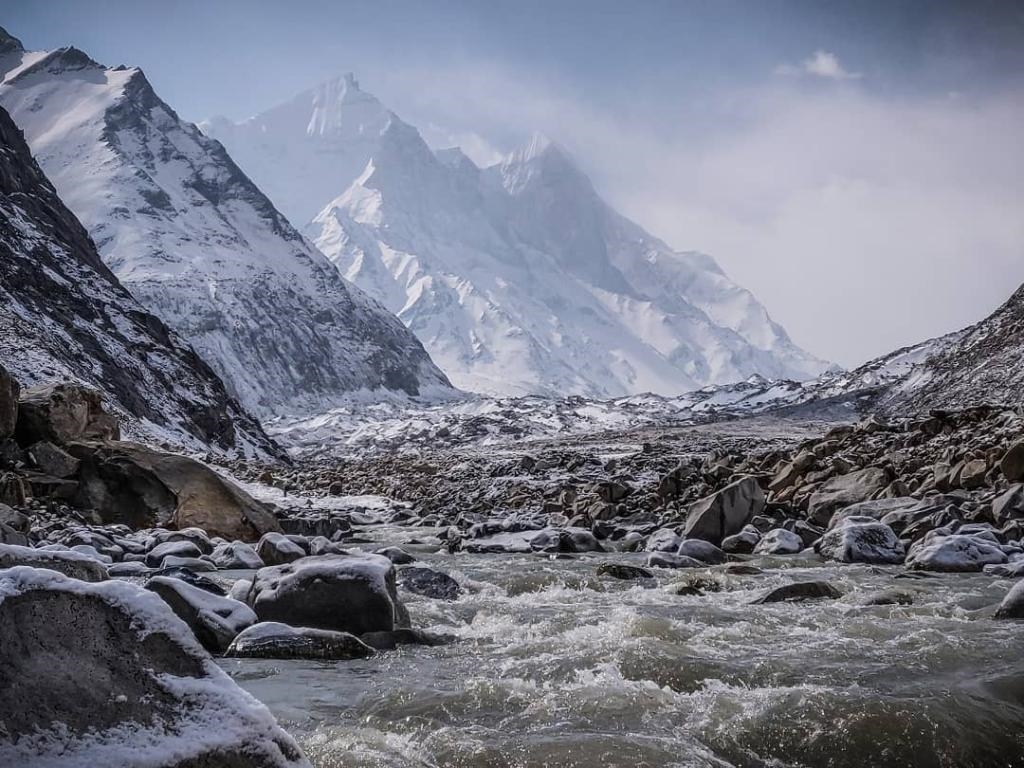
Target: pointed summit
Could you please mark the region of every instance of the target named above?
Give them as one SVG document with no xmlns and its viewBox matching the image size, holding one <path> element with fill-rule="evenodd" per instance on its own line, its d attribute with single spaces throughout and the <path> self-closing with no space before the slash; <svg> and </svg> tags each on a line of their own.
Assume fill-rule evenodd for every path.
<svg viewBox="0 0 1024 768">
<path fill-rule="evenodd" d="M 519 194 L 526 188 L 539 181 L 546 183 L 569 184 L 581 191 L 593 191 L 589 180 L 579 168 L 569 152 L 561 145 L 544 134 L 536 131 L 528 143 L 519 149 L 511 153 L 501 165 L 501 174 L 505 188 L 513 195 Z"/>
</svg>

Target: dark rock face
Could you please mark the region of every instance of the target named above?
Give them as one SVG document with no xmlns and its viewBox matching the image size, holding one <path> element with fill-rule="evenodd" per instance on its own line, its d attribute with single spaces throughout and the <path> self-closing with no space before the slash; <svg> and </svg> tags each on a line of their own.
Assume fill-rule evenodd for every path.
<svg viewBox="0 0 1024 768">
<path fill-rule="evenodd" d="M 277 768 L 309 766 L 294 741 L 278 727 L 267 710 L 238 688 L 187 633 L 187 629 L 158 598 L 133 585 L 116 582 L 88 585 L 42 570 L 22 568 L 0 572 L 0 719 L 5 730 L 0 740 L 0 765 L 66 764 L 95 765 L 104 762 L 93 751 L 116 746 L 124 764 L 146 764 L 165 768 L 231 766 Z M 235 740 L 212 737 L 208 726 L 215 721 L 224 732 L 239 734 Z M 165 743 L 176 745 L 162 761 L 153 762 L 153 753 L 162 754 Z M 126 731 L 135 737 L 126 741 Z"/>
<path fill-rule="evenodd" d="M 233 641 L 227 651 L 226 656 L 237 658 L 306 659 L 323 660 L 343 660 L 368 657 L 374 655 L 374 649 L 350 633 L 303 627 L 294 627 L 275 622 L 260 622 L 242 631 Z"/>
<path fill-rule="evenodd" d="M 21 133 L 4 110 L 0 108 L 0 326 L 6 330 L 0 340 L 0 361 L 23 382 L 35 383 L 57 380 L 77 380 L 105 393 L 118 411 L 174 430 L 179 428 L 195 439 L 227 450 L 247 444 L 276 454 L 276 448 L 258 425 L 226 392 L 221 381 L 197 355 L 135 301 L 100 260 L 93 241 L 60 199 L 33 159 Z M 0 385 L 0 434 L 3 428 L 3 402 L 12 392 Z"/>
<path fill-rule="evenodd" d="M 456 600 L 460 595 L 462 591 L 457 581 L 445 573 L 424 567 L 405 567 L 398 572 L 398 584 L 404 589 L 414 594 L 441 600 Z"/>
<path fill-rule="evenodd" d="M 14 435 L 17 418 L 20 384 L 3 365 L 0 365 L 0 440 L 9 438 Z"/>
<path fill-rule="evenodd" d="M 841 596 L 840 592 L 828 582 L 820 581 L 809 581 L 788 584 L 772 589 L 752 603 L 759 604 L 782 602 L 794 602 L 822 598 L 835 599 Z"/>
</svg>

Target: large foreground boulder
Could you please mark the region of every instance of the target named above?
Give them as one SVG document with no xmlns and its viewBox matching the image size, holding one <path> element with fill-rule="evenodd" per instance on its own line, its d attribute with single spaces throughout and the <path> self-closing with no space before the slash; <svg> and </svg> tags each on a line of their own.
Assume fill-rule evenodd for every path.
<svg viewBox="0 0 1024 768">
<path fill-rule="evenodd" d="M 68 550 L 44 550 L 30 547 L 7 544 L 0 544 L 0 569 L 22 566 L 52 570 L 74 579 L 90 582 L 104 581 L 108 578 L 106 568 L 96 559 L 76 551 Z"/>
<path fill-rule="evenodd" d="M 281 531 L 277 520 L 267 507 L 237 486 L 201 463 L 186 457 L 162 452 L 131 442 L 75 443 L 68 447 L 69 452 L 81 461 L 77 504 L 82 507 L 95 509 L 106 523 L 124 523 L 136 528 L 159 526 L 177 528 L 197 527 L 210 535 L 232 540 L 255 541 L 268 531 Z"/>
<path fill-rule="evenodd" d="M 46 441 L 60 445 L 80 440 L 117 440 L 120 436 L 119 425 L 115 416 L 105 411 L 102 405 L 102 396 L 100 392 L 74 383 L 61 383 L 35 386 L 22 391 L 19 398 L 16 432 L 17 441 L 23 446 L 27 447 L 41 441 Z"/>
<path fill-rule="evenodd" d="M 408 615 L 397 594 L 395 566 L 386 558 L 378 555 L 354 554 L 350 555 L 326 555 L 306 557 L 284 565 L 266 567 L 257 571 L 247 597 L 261 622 L 279 622 L 291 625 L 348 632 L 357 635 L 377 631 L 392 631 L 397 627 L 408 626 Z"/>
<path fill-rule="evenodd" d="M 278 725 L 267 709 L 233 682 L 196 641 L 189 630 L 156 595 L 121 580 L 90 584 L 44 570 L 20 567 L 0 572 L 0 723 L 0 765 L 21 766 L 51 765 L 168 768 L 296 768 L 309 765 L 294 742 Z"/>
<path fill-rule="evenodd" d="M 723 539 L 739 532 L 754 517 L 763 511 L 765 504 L 765 496 L 756 479 L 751 477 L 744 477 L 719 491 L 695 503 L 690 506 L 683 534 L 685 538 L 703 539 L 717 545 L 721 545 Z"/>
</svg>

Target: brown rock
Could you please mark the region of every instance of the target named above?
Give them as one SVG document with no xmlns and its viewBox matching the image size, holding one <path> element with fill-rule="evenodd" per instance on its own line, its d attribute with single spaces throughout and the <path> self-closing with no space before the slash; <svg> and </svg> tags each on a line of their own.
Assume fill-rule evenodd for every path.
<svg viewBox="0 0 1024 768">
<path fill-rule="evenodd" d="M 16 431 L 18 442 L 26 447 L 41 441 L 48 441 L 60 445 L 79 440 L 116 440 L 120 436 L 117 418 L 103 410 L 101 393 L 76 384 L 64 383 L 31 387 L 21 392 L 18 408 Z"/>
</svg>

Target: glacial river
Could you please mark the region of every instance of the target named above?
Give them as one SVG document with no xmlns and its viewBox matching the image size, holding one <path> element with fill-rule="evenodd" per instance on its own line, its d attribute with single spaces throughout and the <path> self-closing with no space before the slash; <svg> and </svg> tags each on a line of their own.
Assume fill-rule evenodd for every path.
<svg viewBox="0 0 1024 768">
<path fill-rule="evenodd" d="M 379 529 L 380 542 L 401 544 L 427 564 L 452 574 L 467 590 L 458 601 L 445 603 L 402 593 L 416 625 L 457 636 L 458 641 L 443 647 L 407 647 L 366 660 L 329 663 L 224 659 L 223 665 L 242 686 L 266 703 L 319 767 L 444 766 L 475 768 L 562 766 L 826 766 L 857 768 L 881 766 L 1024 766 L 1024 623 L 992 621 L 988 608 L 1004 596 L 1012 582 L 979 574 L 900 578 L 901 568 L 823 565 L 812 559 L 760 558 L 749 561 L 765 570 L 760 576 L 727 575 L 717 568 L 702 570 L 720 590 L 681 597 L 671 588 L 691 578 L 692 571 L 658 571 L 655 587 L 596 576 L 597 565 L 606 561 L 643 563 L 642 555 L 607 554 L 555 559 L 534 555 L 435 555 L 436 547 L 404 544 L 424 531 Z M 808 579 L 826 579 L 845 594 L 841 599 L 786 604 L 750 605 L 768 587 Z M 912 597 L 912 605 L 859 606 L 867 594 L 894 587 Z"/>
</svg>

